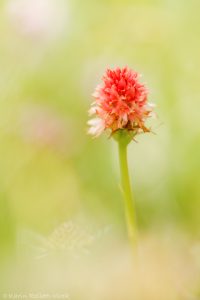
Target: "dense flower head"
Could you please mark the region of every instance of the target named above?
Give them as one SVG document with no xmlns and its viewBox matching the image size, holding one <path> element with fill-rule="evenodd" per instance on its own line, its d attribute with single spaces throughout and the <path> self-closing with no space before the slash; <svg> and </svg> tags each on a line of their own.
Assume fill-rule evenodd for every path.
<svg viewBox="0 0 200 300">
<path fill-rule="evenodd" d="M 99 136 L 105 129 L 111 129 L 112 133 L 120 129 L 125 129 L 128 131 L 134 131 L 135 133 L 142 132 L 147 132 L 151 131 L 145 126 L 145 120 L 151 116 L 154 105 L 148 102 L 147 98 L 148 94 L 147 88 L 139 80 L 140 75 L 127 67 L 121 68 L 123 69 L 117 68 L 114 70 L 108 69 L 102 79 L 103 83 L 97 86 L 93 95 L 95 101 L 92 105 L 89 111 L 89 115 L 95 115 L 96 117 L 88 122 L 90 126 L 88 133 L 95 136 Z"/>
</svg>

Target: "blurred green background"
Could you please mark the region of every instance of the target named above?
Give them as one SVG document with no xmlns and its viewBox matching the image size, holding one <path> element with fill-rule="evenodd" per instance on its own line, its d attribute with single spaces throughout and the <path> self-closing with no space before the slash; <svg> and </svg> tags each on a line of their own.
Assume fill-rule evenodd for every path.
<svg viewBox="0 0 200 300">
<path fill-rule="evenodd" d="M 87 112 L 92 101 L 91 95 L 106 68 L 127 65 L 143 74 L 143 80 L 151 90 L 149 100 L 157 104 L 156 111 L 158 118 L 152 122 L 153 134 L 140 135 L 129 147 L 129 160 L 133 187 L 137 203 L 138 219 L 140 231 L 157 230 L 164 228 L 180 228 L 192 235 L 199 236 L 200 213 L 200 113 L 200 40 L 199 1 L 165 0 L 161 1 L 105 0 L 99 1 L 83 0 L 36 0 L 1 0 L 0 5 L 0 238 L 1 250 L 8 247 L 14 248 L 19 230 L 26 228 L 46 236 L 61 223 L 71 219 L 88 220 L 97 227 L 112 225 L 119 234 L 125 230 L 122 199 L 119 187 L 119 175 L 116 143 L 105 135 L 95 140 L 87 135 Z"/>
</svg>

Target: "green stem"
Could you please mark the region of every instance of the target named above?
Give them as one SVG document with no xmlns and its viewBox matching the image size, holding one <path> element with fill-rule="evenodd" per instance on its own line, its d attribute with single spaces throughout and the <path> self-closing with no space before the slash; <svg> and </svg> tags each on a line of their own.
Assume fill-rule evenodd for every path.
<svg viewBox="0 0 200 300">
<path fill-rule="evenodd" d="M 125 214 L 129 238 L 132 245 L 135 249 L 135 247 L 137 243 L 137 232 L 136 219 L 135 208 L 132 195 L 128 168 L 127 159 L 127 148 L 128 144 L 123 142 L 122 140 L 118 140 L 119 157 L 120 163 L 121 178 L 121 182 L 123 193 L 125 204 Z"/>
</svg>

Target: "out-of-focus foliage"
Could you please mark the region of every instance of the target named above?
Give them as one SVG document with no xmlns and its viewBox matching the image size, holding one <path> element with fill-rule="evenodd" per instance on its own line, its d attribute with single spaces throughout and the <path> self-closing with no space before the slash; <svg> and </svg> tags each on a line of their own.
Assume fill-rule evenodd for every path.
<svg viewBox="0 0 200 300">
<path fill-rule="evenodd" d="M 156 109 L 158 116 L 151 124 L 154 134 L 140 135 L 129 147 L 129 155 L 130 169 L 137 206 L 139 227 L 144 233 L 168 227 L 172 229 L 178 228 L 187 232 L 189 236 L 199 237 L 200 185 L 200 120 L 199 116 L 200 104 L 200 89 L 199 85 L 200 71 L 200 35 L 199 13 L 200 5 L 198 1 L 108 0 L 99 1 L 85 0 L 0 0 L 0 241 L 1 253 L 9 253 L 8 249 L 16 249 L 19 237 L 26 230 L 47 237 L 62 223 L 74 219 L 88 221 L 97 231 L 107 226 L 121 239 L 125 231 L 122 199 L 118 185 L 119 178 L 116 144 L 105 136 L 93 141 L 86 133 L 87 111 L 92 100 L 91 93 L 107 67 L 128 65 L 143 74 L 143 78 L 150 90 L 150 99 L 158 105 Z"/>
<path fill-rule="evenodd" d="M 0 92 L 1 100 L 0 104 L 1 176 L 0 186 L 19 225 L 24 225 L 47 231 L 63 220 L 84 211 L 100 219 L 123 222 L 121 196 L 116 188 L 118 172 L 115 144 L 106 137 L 93 141 L 86 134 L 87 110 L 92 99 L 90 95 L 106 67 L 127 65 L 140 71 L 150 90 L 150 97 L 157 105 L 158 119 L 153 122 L 152 128 L 156 135 L 144 135 L 138 138 L 138 143 L 132 143 L 129 150 L 131 169 L 139 214 L 140 226 L 148 227 L 159 222 L 189 225 L 195 230 L 199 224 L 199 146 L 199 70 L 198 7 L 197 2 L 167 1 L 158 2 L 154 1 L 92 1 L 10 0 L 1 3 Z"/>
</svg>

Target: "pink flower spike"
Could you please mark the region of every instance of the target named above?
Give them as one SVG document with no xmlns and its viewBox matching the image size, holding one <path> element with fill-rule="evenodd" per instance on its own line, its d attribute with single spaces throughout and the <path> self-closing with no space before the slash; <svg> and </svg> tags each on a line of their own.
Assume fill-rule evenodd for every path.
<svg viewBox="0 0 200 300">
<path fill-rule="evenodd" d="M 140 75 L 127 67 L 121 68 L 123 69 L 117 68 L 115 70 L 107 69 L 102 79 L 102 84 L 97 86 L 92 96 L 95 98 L 95 102 L 91 106 L 89 113 L 91 115 L 96 115 L 97 118 L 90 120 L 87 124 L 91 126 L 88 132 L 96 137 L 100 135 L 105 129 L 110 129 L 112 133 L 120 129 L 124 129 L 128 131 L 132 131 L 136 134 L 140 132 L 149 132 L 150 130 L 144 125 L 147 118 L 151 117 L 154 106 L 152 103 L 148 103 L 147 96 L 148 98 L 148 91 L 144 84 L 139 82 Z"/>
</svg>

